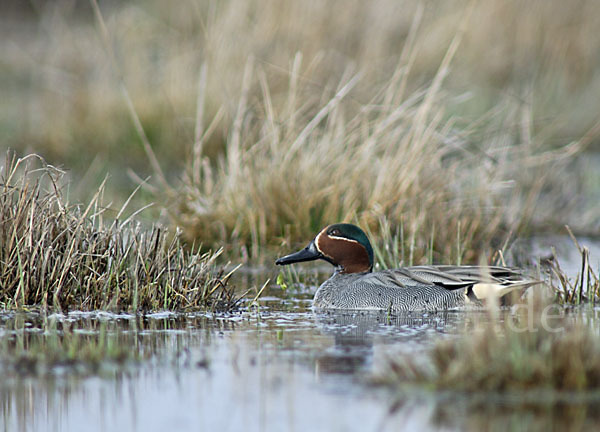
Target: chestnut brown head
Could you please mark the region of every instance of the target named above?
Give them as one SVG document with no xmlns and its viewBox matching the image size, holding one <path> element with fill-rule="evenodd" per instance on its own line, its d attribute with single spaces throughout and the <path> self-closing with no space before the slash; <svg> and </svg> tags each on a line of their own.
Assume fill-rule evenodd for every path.
<svg viewBox="0 0 600 432">
<path fill-rule="evenodd" d="M 373 265 L 373 251 L 369 241 L 365 233 L 358 226 L 343 223 L 331 225 L 323 229 L 310 243 L 307 247 L 297 252 L 278 259 L 276 265 L 285 265 L 300 262 L 321 259 L 329 262 L 338 268 L 341 273 L 354 273 L 371 272 Z"/>
</svg>

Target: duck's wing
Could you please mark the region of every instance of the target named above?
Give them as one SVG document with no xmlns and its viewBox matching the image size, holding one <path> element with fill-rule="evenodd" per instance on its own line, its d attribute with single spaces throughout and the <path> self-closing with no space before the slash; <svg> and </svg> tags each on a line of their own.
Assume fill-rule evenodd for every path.
<svg viewBox="0 0 600 432">
<path fill-rule="evenodd" d="M 448 275 L 441 273 L 437 273 L 433 272 L 428 269 L 408 267 L 386 270 L 378 272 L 364 274 L 361 278 L 361 282 L 367 283 L 372 286 L 393 287 L 404 289 L 409 289 L 417 287 L 441 287 L 450 290 L 466 287 L 474 284 L 475 282 L 471 280 L 464 280 L 452 275 Z"/>
<path fill-rule="evenodd" d="M 454 290 L 462 288 L 470 288 L 478 299 L 493 297 L 500 297 L 511 291 L 524 288 L 541 283 L 541 281 L 524 277 L 518 269 L 498 266 L 458 266 L 443 265 L 439 266 L 419 266 L 405 267 L 382 273 L 391 273 L 388 277 L 396 281 L 402 286 L 427 285 L 434 285 L 450 290 Z"/>
</svg>

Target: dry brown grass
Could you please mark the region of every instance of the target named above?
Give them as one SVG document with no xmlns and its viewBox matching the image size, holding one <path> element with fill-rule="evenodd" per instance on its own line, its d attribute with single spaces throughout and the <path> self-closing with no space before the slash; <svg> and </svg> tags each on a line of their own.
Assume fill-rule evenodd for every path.
<svg viewBox="0 0 600 432">
<path fill-rule="evenodd" d="M 128 3 L 102 9 L 108 37 L 104 37 L 87 6 L 58 3 L 41 6 L 36 37 L 22 35 L 17 45 L 1 44 L 14 76 L 30 70 L 32 84 L 22 83 L 10 90 L 11 100 L 19 102 L 25 123 L 11 110 L 15 131 L 6 142 L 19 148 L 33 148 L 71 166 L 80 162 L 82 144 L 90 150 L 84 166 L 96 153 L 100 166 L 132 167 L 141 175 L 152 173 L 123 98 L 124 88 L 173 189 L 167 199 L 172 222 L 183 227 L 185 236 L 213 245 L 226 240 L 235 254 L 258 256 L 260 246 L 306 240 L 325 224 L 350 219 L 379 232 L 379 220 L 400 227 L 419 251 L 435 237 L 434 252 L 443 258 L 457 255 L 448 249 L 464 242 L 463 260 L 475 261 L 492 239 L 501 243 L 509 232 L 517 232 L 531 223 L 565 222 L 577 188 L 561 170 L 576 151 L 594 141 L 599 82 L 595 69 L 600 62 L 600 38 L 595 36 L 600 16 L 592 0 L 581 0 L 575 5 L 556 0 L 470 2 L 463 0 L 424 5 L 417 1 L 311 1 L 305 2 L 232 0 L 224 2 L 187 2 L 174 9 L 159 2 Z M 183 158 L 186 162 L 182 181 L 173 180 Z M 164 189 L 155 170 L 155 194 Z"/>
<path fill-rule="evenodd" d="M 171 214 L 191 238 L 218 238 L 251 247 L 250 256 L 258 257 L 258 246 L 271 244 L 278 238 L 306 241 L 328 223 L 353 220 L 377 233 L 381 230 L 380 221 L 388 225 L 402 226 L 405 239 L 419 251 L 426 250 L 429 242 L 437 255 L 444 257 L 456 255 L 452 249 L 458 242 L 463 251 L 457 259 L 473 261 L 494 239 L 498 245 L 511 233 L 519 232 L 529 223 L 549 174 L 555 175 L 564 160 L 578 151 L 581 145 L 574 143 L 556 151 L 544 150 L 542 143 L 532 136 L 527 121 L 519 132 L 512 129 L 519 116 L 529 116 L 529 106 L 514 107 L 506 101 L 503 115 L 492 115 L 487 127 L 501 127 L 501 131 L 485 133 L 489 140 L 474 143 L 469 130 L 445 112 L 447 97 L 441 89 L 449 67 L 464 34 L 459 28 L 431 82 L 422 89 L 407 93 L 406 81 L 412 70 L 413 46 L 407 46 L 391 76 L 371 88 L 372 99 L 359 105 L 349 96 L 361 81 L 361 73 L 349 73 L 335 87 L 335 91 L 320 101 L 314 110 L 305 108 L 310 100 L 303 101 L 311 92 L 298 78 L 302 69 L 301 56 L 296 56 L 285 99 L 274 109 L 274 96 L 260 69 L 251 60 L 246 64 L 240 99 L 226 146 L 226 156 L 216 167 L 200 157 L 190 164 L 179 209 Z M 262 84 L 261 108 L 250 105 L 253 76 Z M 201 155 L 203 140 L 196 145 L 196 155 Z"/>
</svg>

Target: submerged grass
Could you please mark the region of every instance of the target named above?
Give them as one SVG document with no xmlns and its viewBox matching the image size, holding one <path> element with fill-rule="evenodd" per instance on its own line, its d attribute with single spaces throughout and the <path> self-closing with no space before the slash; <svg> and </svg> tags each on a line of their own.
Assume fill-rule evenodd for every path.
<svg viewBox="0 0 600 432">
<path fill-rule="evenodd" d="M 142 360 L 143 352 L 131 348 L 135 335 L 124 332 L 107 331 L 107 323 L 100 324 L 98 331 L 91 331 L 87 329 L 83 332 L 74 331 L 67 325 L 63 325 L 52 320 L 48 320 L 37 330 L 18 328 L 3 324 L 3 335 L 0 339 L 0 369 L 4 377 L 19 376 L 39 376 L 60 375 L 62 370 L 73 376 L 101 375 L 112 370 L 122 370 L 128 365 Z"/>
<path fill-rule="evenodd" d="M 440 340 L 423 355 L 408 355 L 389 359 L 380 375 L 376 378 L 376 382 L 401 386 L 418 384 L 440 390 L 450 390 L 467 392 L 518 393 L 524 391 L 554 390 L 561 392 L 586 391 L 600 391 L 600 340 L 597 329 L 583 324 L 562 324 L 537 317 L 533 328 L 526 328 L 530 323 L 515 323 L 510 316 L 504 324 L 489 323 L 453 340 Z"/>
<path fill-rule="evenodd" d="M 147 230 L 135 221 L 135 213 L 121 221 L 124 209 L 112 220 L 108 221 L 103 217 L 102 186 L 86 208 L 68 204 L 63 195 L 61 180 L 63 173 L 34 155 L 19 160 L 9 154 L 2 170 L 0 183 L 0 305 L 4 308 L 24 307 L 30 305 L 40 305 L 45 308 L 91 310 L 99 309 L 122 310 L 145 310 L 197 308 L 224 309 L 234 308 L 239 300 L 228 283 L 231 272 L 227 273 L 215 261 L 221 252 L 200 252 L 197 248 L 185 249 L 178 233 L 172 234 L 156 225 Z"/>
<path fill-rule="evenodd" d="M 104 312 L 78 312 L 66 314 L 47 314 L 42 311 L 0 313 L 0 372 L 4 378 L 21 377 L 62 377 L 98 375 L 108 377 L 131 371 L 143 364 L 155 366 L 166 365 L 173 368 L 188 367 L 208 367 L 209 363 L 204 353 L 190 354 L 190 346 L 199 343 L 198 332 L 190 332 L 189 327 L 213 326 L 216 330 L 224 328 L 207 317 L 173 313 L 152 315 L 140 314 L 115 314 Z"/>
</svg>

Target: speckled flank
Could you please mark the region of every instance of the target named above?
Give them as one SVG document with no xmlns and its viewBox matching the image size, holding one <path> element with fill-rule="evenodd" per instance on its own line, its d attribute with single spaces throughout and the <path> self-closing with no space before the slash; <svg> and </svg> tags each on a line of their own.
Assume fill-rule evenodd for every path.
<svg viewBox="0 0 600 432">
<path fill-rule="evenodd" d="M 398 311 L 441 310 L 483 305 L 482 300 L 487 300 L 495 292 L 498 297 L 512 290 L 526 287 L 538 283 L 538 281 L 524 280 L 514 270 L 498 267 L 484 268 L 478 267 L 416 266 L 373 273 L 344 274 L 338 271 L 320 286 L 315 295 L 313 305 L 316 309 L 372 309 Z M 473 286 L 481 286 L 481 280 L 486 280 L 485 296 L 479 297 L 473 292 Z M 484 278 L 482 274 L 489 275 Z"/>
<path fill-rule="evenodd" d="M 419 283 L 408 286 L 388 285 L 392 273 L 389 271 L 377 273 L 349 274 L 336 273 L 331 278 L 321 285 L 314 297 L 313 307 L 320 309 L 370 309 L 400 311 L 433 310 L 442 310 L 470 305 L 481 306 L 479 302 L 474 303 L 469 301 L 465 295 L 465 289 L 451 290 L 432 284 L 428 285 Z"/>
</svg>

